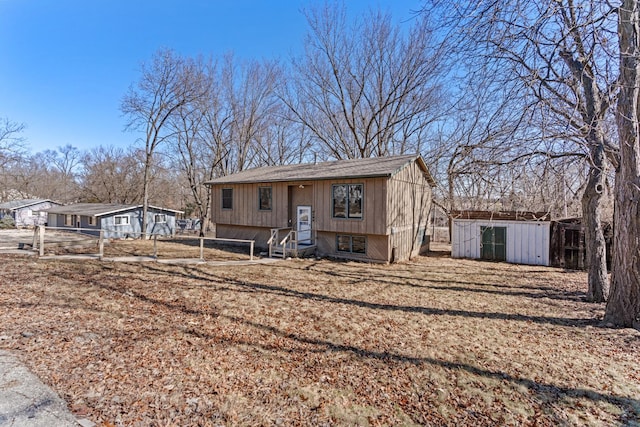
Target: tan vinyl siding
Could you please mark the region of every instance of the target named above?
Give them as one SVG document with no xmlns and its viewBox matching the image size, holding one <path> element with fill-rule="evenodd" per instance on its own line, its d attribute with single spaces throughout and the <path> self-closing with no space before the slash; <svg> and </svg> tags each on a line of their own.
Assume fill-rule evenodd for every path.
<svg viewBox="0 0 640 427">
<path fill-rule="evenodd" d="M 388 262 L 389 258 L 388 247 L 389 249 L 388 236 L 380 235 L 366 235 L 366 254 L 353 254 L 337 251 L 336 240 L 336 236 L 343 233 L 323 232 L 318 232 L 317 237 L 317 256 L 328 256 L 348 259 L 372 261 L 383 262 Z"/>
<path fill-rule="evenodd" d="M 395 169 L 385 176 L 359 175 L 357 168 L 358 162 L 353 162 L 353 170 L 345 167 L 332 173 L 352 174 L 347 178 L 333 177 L 325 179 L 306 179 L 287 181 L 277 181 L 271 182 L 259 181 L 248 183 L 227 178 L 227 182 L 212 182 L 212 217 L 218 228 L 220 237 L 230 237 L 256 240 L 256 245 L 263 246 L 268 238 L 268 228 L 296 227 L 296 206 L 305 205 L 312 207 L 312 232 L 320 256 L 330 256 L 386 262 L 407 260 L 420 252 L 424 234 L 428 232 L 433 180 L 425 170 L 422 160 L 417 161 L 405 160 L 404 166 L 394 164 Z M 362 218 L 333 218 L 333 185 L 362 185 Z M 366 236 L 366 255 L 337 252 L 336 235 Z M 272 211 L 259 210 L 258 187 L 272 187 Z M 222 188 L 233 188 L 233 210 L 221 209 Z M 274 169 L 274 173 L 280 171 L 282 176 L 299 172 L 294 166 L 283 169 Z M 367 160 L 370 174 L 374 172 L 375 164 L 380 161 Z M 261 176 L 268 180 L 266 170 L 262 170 Z"/>
<path fill-rule="evenodd" d="M 428 233 L 429 227 L 429 213 L 431 208 L 432 194 L 432 188 L 419 166 L 414 162 L 389 179 L 389 197 L 387 201 L 388 222 L 387 227 L 387 233 L 391 235 L 390 243 L 392 252 L 394 247 L 395 262 L 406 260 L 418 254 L 422 241 L 421 233 Z"/>
<path fill-rule="evenodd" d="M 214 186 L 212 193 L 212 207 L 213 217 L 217 224 L 228 224 L 274 228 L 287 227 L 288 214 L 287 209 L 288 188 L 286 183 L 256 183 L 254 184 L 244 184 L 222 185 Z M 272 210 L 259 210 L 258 187 L 272 187 Z M 222 209 L 222 189 L 233 188 L 233 205 L 232 209 Z"/>
<path fill-rule="evenodd" d="M 219 238 L 238 239 L 247 240 L 255 240 L 255 247 L 264 249 L 268 247 L 267 242 L 270 237 L 270 228 L 252 227 L 221 224 L 216 224 L 216 237 Z"/>
<path fill-rule="evenodd" d="M 289 206 L 288 214 L 288 218 L 290 221 L 287 226 L 295 225 L 297 213 L 297 206 L 311 206 L 313 215 L 315 215 L 316 210 L 316 206 L 314 206 L 314 193 L 315 183 L 308 182 L 302 181 L 304 182 L 287 183 L 288 191 L 291 197 L 291 206 Z M 303 185 L 303 189 L 299 187 Z"/>
<path fill-rule="evenodd" d="M 316 227 L 318 231 L 332 231 L 347 234 L 386 234 L 386 213 L 384 209 L 386 205 L 384 201 L 386 196 L 386 178 L 374 178 L 372 179 L 353 179 L 331 180 L 317 182 L 314 187 L 316 203 L 315 209 Z M 363 204 L 362 208 L 363 212 L 362 219 L 355 219 L 333 218 L 332 205 L 332 186 L 341 184 L 363 184 L 364 188 Z"/>
</svg>

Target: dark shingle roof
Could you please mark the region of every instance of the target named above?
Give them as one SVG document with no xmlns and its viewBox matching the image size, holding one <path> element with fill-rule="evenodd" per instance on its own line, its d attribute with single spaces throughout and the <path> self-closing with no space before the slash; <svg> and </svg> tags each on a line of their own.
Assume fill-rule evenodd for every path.
<svg viewBox="0 0 640 427">
<path fill-rule="evenodd" d="M 431 185 L 436 185 L 423 160 L 419 155 L 401 155 L 403 156 L 381 157 L 330 161 L 326 162 L 278 166 L 268 166 L 251 169 L 212 180 L 204 183 L 208 185 L 223 184 L 233 184 L 263 182 L 276 182 L 358 178 L 391 177 L 413 161 L 417 161 L 425 173 Z"/>
<path fill-rule="evenodd" d="M 47 202 L 53 202 L 48 199 L 23 199 L 21 200 L 15 200 L 7 202 L 0 204 L 0 209 L 8 209 L 13 210 L 31 206 L 42 203 Z"/>
<path fill-rule="evenodd" d="M 113 204 L 93 203 L 79 203 L 63 206 L 59 206 L 44 210 L 46 212 L 58 214 L 67 214 L 97 217 L 135 209 L 142 208 L 142 205 Z M 178 213 L 182 213 L 182 211 L 152 206 L 148 208 Z"/>
</svg>

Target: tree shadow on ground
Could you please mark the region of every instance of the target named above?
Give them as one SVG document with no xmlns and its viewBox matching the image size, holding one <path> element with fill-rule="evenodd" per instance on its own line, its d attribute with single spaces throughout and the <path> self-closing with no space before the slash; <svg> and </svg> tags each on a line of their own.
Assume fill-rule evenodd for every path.
<svg viewBox="0 0 640 427">
<path fill-rule="evenodd" d="M 222 314 L 216 311 L 194 309 L 184 304 L 165 301 L 131 289 L 124 284 L 112 285 L 102 282 L 95 282 L 95 286 L 114 292 L 122 292 L 145 303 L 159 305 L 167 309 L 185 314 L 215 316 L 235 323 L 304 345 L 304 347 L 279 345 L 260 342 L 259 338 L 252 340 L 236 336 L 216 336 L 191 326 L 186 328 L 180 325 L 173 325 L 182 332 L 195 337 L 223 341 L 228 345 L 253 347 L 272 352 L 325 353 L 325 352 L 349 354 L 361 359 L 376 361 L 383 363 L 408 364 L 424 369 L 433 366 L 453 371 L 459 370 L 475 376 L 487 378 L 509 383 L 513 386 L 524 387 L 539 404 L 552 411 L 557 411 L 565 398 L 580 398 L 614 405 L 619 411 L 618 421 L 623 425 L 640 416 L 640 400 L 629 397 L 622 397 L 585 388 L 560 386 L 510 374 L 502 371 L 487 369 L 470 364 L 431 357 L 418 357 L 391 351 L 382 351 L 305 335 L 299 332 L 292 332 L 237 316 Z M 508 315 L 500 313 L 479 313 L 459 311 L 439 310 L 417 307 L 383 305 L 330 297 L 313 293 L 304 293 L 277 286 L 232 281 L 234 286 L 250 292 L 268 293 L 325 302 L 354 305 L 359 307 L 388 310 L 396 310 L 441 315 L 459 315 L 467 317 L 493 318 L 530 321 L 575 326 L 585 325 L 580 319 L 539 318 L 530 316 Z M 189 277 L 205 280 L 207 276 L 200 273 Z M 556 413 L 555 417 L 559 422 L 562 418 Z"/>
<path fill-rule="evenodd" d="M 252 292 L 270 294 L 306 300 L 346 305 L 375 310 L 392 311 L 421 314 L 435 316 L 457 316 L 471 318 L 504 320 L 577 327 L 588 326 L 598 326 L 599 320 L 594 318 L 577 318 L 546 316 L 540 316 L 512 313 L 490 312 L 438 308 L 419 306 L 379 303 L 341 297 L 337 297 L 313 292 L 295 290 L 283 286 L 244 281 L 216 275 L 211 272 L 207 272 L 198 267 L 186 267 L 182 272 L 170 272 L 163 270 L 163 274 L 178 274 L 190 279 L 201 280 L 206 282 L 212 280 L 218 283 L 223 283 Z M 145 269 L 153 271 L 158 267 L 144 265 Z"/>
<path fill-rule="evenodd" d="M 640 418 L 640 400 L 634 398 L 617 396 L 588 389 L 559 386 L 509 374 L 505 372 L 485 369 L 470 364 L 429 357 L 415 357 L 387 351 L 377 351 L 346 344 L 341 344 L 322 339 L 306 337 L 297 333 L 286 332 L 272 326 L 265 325 L 234 316 L 221 316 L 233 321 L 250 326 L 299 343 L 320 347 L 317 351 L 323 352 L 350 353 L 360 358 L 377 360 L 386 363 L 390 362 L 411 364 L 425 369 L 428 365 L 444 368 L 450 370 L 461 370 L 476 376 L 509 382 L 513 385 L 524 387 L 530 391 L 536 400 L 546 407 L 551 407 L 565 398 L 584 398 L 594 402 L 604 402 L 616 406 L 620 411 L 619 422 L 623 425 L 627 425 L 629 421 Z M 281 348 L 267 348 L 260 346 L 264 349 L 283 351 Z M 245 342 L 245 345 L 255 345 L 255 343 Z"/>
<path fill-rule="evenodd" d="M 434 278 L 417 279 L 413 277 L 408 277 L 385 272 L 384 276 L 375 276 L 375 281 L 388 284 L 422 289 L 445 290 L 491 294 L 497 295 L 525 297 L 535 299 L 549 298 L 549 299 L 581 302 L 586 301 L 587 296 L 585 291 L 570 291 L 548 286 L 533 286 L 507 285 L 489 282 L 449 280 Z M 318 269 L 317 271 L 331 276 L 349 279 L 349 284 L 354 284 L 371 279 L 370 272 L 360 271 L 347 272 L 341 271 L 334 271 L 327 269 Z M 440 283 L 444 286 L 437 286 L 432 283 Z M 316 270 L 307 268 L 311 272 Z"/>
<path fill-rule="evenodd" d="M 305 345 L 314 348 L 286 347 L 273 345 L 255 340 L 249 340 L 239 337 L 227 337 L 228 344 L 250 346 L 274 352 L 327 352 L 351 354 L 359 358 L 387 363 L 409 364 L 426 369 L 430 366 L 435 366 L 449 370 L 460 370 L 476 376 L 507 382 L 513 385 L 526 388 L 537 401 L 547 409 L 558 410 L 558 403 L 567 398 L 581 398 L 596 402 L 605 402 L 619 409 L 620 414 L 618 420 L 621 424 L 628 424 L 629 420 L 635 419 L 640 416 L 640 400 L 634 398 L 618 396 L 584 388 L 560 386 L 510 374 L 502 371 L 487 369 L 470 364 L 447 360 L 442 358 L 412 356 L 390 351 L 379 351 L 345 343 L 337 343 L 321 338 L 308 336 L 298 332 L 293 332 L 250 320 L 243 317 L 222 314 L 216 310 L 202 310 L 180 303 L 165 301 L 132 289 L 124 281 L 117 284 L 108 284 L 102 281 L 94 281 L 93 285 L 109 291 L 123 293 L 149 304 L 156 304 L 185 314 L 214 316 Z M 182 275 L 186 278 L 202 281 L 198 286 L 207 286 L 207 281 L 214 280 L 217 287 L 223 283 L 226 289 L 233 289 L 243 292 L 272 294 L 293 298 L 299 298 L 314 301 L 348 305 L 375 310 L 386 310 L 429 315 L 446 315 L 531 322 L 567 326 L 595 325 L 594 319 L 575 319 L 500 313 L 488 313 L 459 310 L 436 309 L 425 307 L 373 303 L 351 299 L 334 297 L 311 292 L 303 292 L 280 286 L 235 280 L 219 276 L 196 267 L 185 267 L 182 272 L 158 270 L 157 266 L 145 264 L 144 268 L 148 271 Z M 220 336 L 213 336 L 194 327 L 180 329 L 184 333 L 204 338 L 220 340 Z"/>
</svg>

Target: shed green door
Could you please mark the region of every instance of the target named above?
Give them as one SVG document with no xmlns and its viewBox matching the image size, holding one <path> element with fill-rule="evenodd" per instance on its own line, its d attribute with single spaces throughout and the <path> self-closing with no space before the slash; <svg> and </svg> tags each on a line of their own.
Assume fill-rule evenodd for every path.
<svg viewBox="0 0 640 427">
<path fill-rule="evenodd" d="M 481 258 L 483 259 L 501 261 L 506 261 L 506 227 L 491 227 L 481 226 L 481 232 L 482 236 L 481 241 Z"/>
</svg>

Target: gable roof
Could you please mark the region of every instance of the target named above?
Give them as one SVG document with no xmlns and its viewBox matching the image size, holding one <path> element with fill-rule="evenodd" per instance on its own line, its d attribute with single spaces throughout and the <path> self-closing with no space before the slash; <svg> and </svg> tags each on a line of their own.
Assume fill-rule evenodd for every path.
<svg viewBox="0 0 640 427">
<path fill-rule="evenodd" d="M 424 161 L 420 155 L 409 155 L 328 161 L 324 162 L 279 166 L 270 166 L 254 168 L 205 182 L 206 185 L 251 183 L 260 182 L 275 182 L 321 180 L 355 178 L 391 177 L 411 163 L 416 161 L 425 174 L 431 186 L 435 186 L 435 181 L 429 172 Z"/>
<path fill-rule="evenodd" d="M 42 210 L 49 213 L 62 214 L 67 214 L 98 217 L 136 209 L 141 209 L 143 205 L 112 204 L 98 203 L 78 203 L 69 205 L 53 207 L 53 208 Z M 152 209 L 172 212 L 177 213 L 183 213 L 183 211 L 176 210 L 158 207 L 149 205 L 149 208 Z"/>
<path fill-rule="evenodd" d="M 7 209 L 12 210 L 19 209 L 31 206 L 38 204 L 47 202 L 56 203 L 49 199 L 22 199 L 20 200 L 15 200 L 7 202 L 0 204 L 0 209 Z"/>
</svg>

